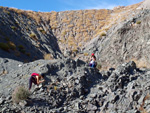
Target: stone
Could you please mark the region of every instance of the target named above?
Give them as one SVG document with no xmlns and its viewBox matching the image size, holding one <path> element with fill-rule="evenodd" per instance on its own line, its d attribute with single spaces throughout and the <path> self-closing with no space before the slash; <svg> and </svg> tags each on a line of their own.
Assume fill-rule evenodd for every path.
<svg viewBox="0 0 150 113">
<path fill-rule="evenodd" d="M 77 110 L 79 110 L 79 103 L 75 103 L 75 107 L 73 107 Z"/>
<path fill-rule="evenodd" d="M 6 100 L 4 98 L 0 98 L 0 105 L 4 103 L 3 102 Z"/>
<path fill-rule="evenodd" d="M 12 97 L 10 95 L 6 97 L 6 100 L 10 100 Z"/>
<path fill-rule="evenodd" d="M 97 94 L 95 92 L 94 94 L 90 94 L 91 99 L 92 98 L 96 98 L 97 96 Z"/>
<path fill-rule="evenodd" d="M 93 105 L 89 103 L 87 107 L 88 112 L 89 111 L 93 111 L 97 110 L 97 106 Z"/>
<path fill-rule="evenodd" d="M 25 108 L 25 107 L 27 104 L 28 103 L 24 100 L 20 102 L 19 101 L 19 105 L 23 108 Z"/>
<path fill-rule="evenodd" d="M 5 108 L 2 108 L 1 112 L 2 110 L 2 113 L 6 111 L 7 109 L 7 107 L 3 107 Z"/>
</svg>

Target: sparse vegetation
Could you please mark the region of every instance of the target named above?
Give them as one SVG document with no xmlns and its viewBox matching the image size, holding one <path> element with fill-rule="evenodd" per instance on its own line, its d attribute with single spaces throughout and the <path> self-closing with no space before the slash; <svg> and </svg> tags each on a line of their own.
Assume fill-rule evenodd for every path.
<svg viewBox="0 0 150 113">
<path fill-rule="evenodd" d="M 89 54 L 88 53 L 84 53 L 84 56 L 88 56 Z"/>
<path fill-rule="evenodd" d="M 44 57 L 45 60 L 52 60 L 53 58 L 54 57 L 50 54 L 45 54 Z"/>
<path fill-rule="evenodd" d="M 12 94 L 12 99 L 14 103 L 18 103 L 22 100 L 26 100 L 30 95 L 30 92 L 23 86 L 18 86 L 14 91 Z"/>
<path fill-rule="evenodd" d="M 44 29 L 40 27 L 38 28 L 37 29 L 37 30 L 44 34 L 46 34 L 46 30 L 45 32 Z"/>
<path fill-rule="evenodd" d="M 103 34 L 102 32 L 100 36 L 106 36 L 106 33 L 103 32 Z"/>
<path fill-rule="evenodd" d="M 28 21 L 28 24 L 31 25 L 31 21 Z"/>
<path fill-rule="evenodd" d="M 16 50 L 16 46 L 13 42 L 9 41 L 8 44 L 9 48 L 13 50 Z"/>
<path fill-rule="evenodd" d="M 19 45 L 18 48 L 20 52 L 25 54 L 26 51 L 23 45 Z"/>
<path fill-rule="evenodd" d="M 150 95 L 148 93 L 144 98 L 142 104 L 141 102 L 141 107 L 140 105 L 139 109 L 141 112 L 142 113 L 149 113 L 150 111 L 150 110 L 145 110 L 144 105 L 146 100 L 150 100 Z"/>
<path fill-rule="evenodd" d="M 96 68 L 100 70 L 102 67 L 100 63 L 98 61 L 97 64 Z"/>
<path fill-rule="evenodd" d="M 141 24 L 141 21 L 137 21 L 136 24 Z"/>
<path fill-rule="evenodd" d="M 72 51 L 73 53 L 77 53 L 79 51 L 77 49 L 73 49 Z"/>
<path fill-rule="evenodd" d="M 65 31 L 63 31 L 62 34 L 63 38 L 65 36 L 67 32 Z"/>
<path fill-rule="evenodd" d="M 34 40 L 37 41 L 38 40 L 35 34 L 33 33 L 32 32 L 29 36 Z"/>
<path fill-rule="evenodd" d="M 15 31 L 17 30 L 17 27 L 15 26 L 11 26 L 11 29 Z"/>
<path fill-rule="evenodd" d="M 82 43 L 89 41 L 93 38 L 99 35 L 104 36 L 107 34 L 102 32 L 107 32 L 107 31 L 112 25 L 124 20 L 127 18 L 130 11 L 131 10 L 133 10 L 137 8 L 139 4 L 135 4 L 135 5 L 125 7 L 119 6 L 121 7 L 117 7 L 112 10 L 105 9 L 95 10 L 86 10 L 72 11 L 68 11 L 60 12 L 60 15 L 59 13 L 55 11 L 47 12 L 48 13 L 29 11 L 25 11 L 13 8 L 8 8 L 10 9 L 4 8 L 5 12 L 13 11 L 16 12 L 22 17 L 23 15 L 27 16 L 28 19 L 29 17 L 29 21 L 27 22 L 29 25 L 33 23 L 38 25 L 41 23 L 40 22 L 44 21 L 49 24 L 52 30 L 54 35 L 58 35 L 56 36 L 59 37 L 60 42 L 63 42 L 65 46 L 69 49 L 73 50 L 74 47 L 72 46 L 76 46 L 80 41 L 81 45 L 80 43 L 81 48 L 84 44 Z M 34 40 L 36 41 L 39 39 L 38 38 L 35 33 L 32 33 L 28 35 Z M 42 34 L 46 34 L 47 30 L 48 29 L 42 29 L 44 28 L 40 27 L 36 29 L 42 33 Z M 74 38 L 74 40 L 67 40 L 71 36 L 75 37 Z M 26 28 L 27 32 L 30 32 L 30 30 L 27 25 Z M 12 25 L 12 29 L 15 30 L 18 28 Z M 33 19 L 36 21 L 31 21 L 31 19 Z M 137 24 L 140 24 L 140 22 L 137 22 Z M 24 24 L 23 20 L 21 23 Z M 64 36 L 65 38 L 66 40 L 64 40 Z M 124 12 L 122 13 L 119 12 Z M 61 19 L 60 17 L 61 14 Z"/>
<path fill-rule="evenodd" d="M 0 49 L 1 49 L 8 52 L 9 50 L 9 45 L 6 43 L 2 43 L 1 41 L 0 45 Z"/>
</svg>

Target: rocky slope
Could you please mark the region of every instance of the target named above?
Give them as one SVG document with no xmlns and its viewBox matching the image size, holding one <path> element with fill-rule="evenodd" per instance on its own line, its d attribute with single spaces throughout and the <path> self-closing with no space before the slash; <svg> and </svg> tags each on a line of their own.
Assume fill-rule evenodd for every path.
<svg viewBox="0 0 150 113">
<path fill-rule="evenodd" d="M 127 20 L 119 24 L 115 25 L 107 32 L 107 36 L 103 37 L 98 37 L 94 39 L 88 44 L 85 47 L 85 52 L 91 52 L 89 53 L 95 52 L 97 57 L 99 59 L 98 63 L 99 62 L 102 64 L 103 68 L 117 67 L 120 63 L 122 63 L 126 61 L 133 60 L 137 63 L 138 67 L 145 67 L 149 68 L 149 62 L 150 64 L 149 57 L 149 48 L 150 50 L 149 41 L 150 35 L 149 31 L 150 27 L 150 10 L 145 10 L 138 12 L 137 15 L 132 18 L 130 18 Z"/>
<path fill-rule="evenodd" d="M 0 8 L 0 57 L 5 58 L 9 58 L 17 60 L 24 62 L 27 62 L 32 61 L 38 59 L 43 59 L 45 54 L 51 54 L 55 59 L 60 52 L 61 54 L 59 47 L 57 43 L 57 39 L 56 38 L 53 34 L 51 30 L 50 26 L 47 26 L 44 21 L 40 21 L 42 22 L 38 25 L 34 19 L 30 18 L 28 18 L 28 16 L 24 14 L 19 14 L 7 8 Z"/>
<path fill-rule="evenodd" d="M 124 19 L 116 20 L 117 24 L 111 23 L 110 26 L 104 26 L 100 28 L 108 28 L 104 35 L 98 35 L 97 37 L 89 39 L 88 43 L 83 43 L 81 52 L 76 52 L 79 51 L 74 44 L 69 46 L 66 42 L 62 45 L 62 38 L 63 38 L 67 39 L 67 43 L 75 40 L 68 38 L 71 34 L 77 36 L 78 29 L 73 30 L 73 27 L 78 25 L 71 27 L 70 23 L 75 23 L 69 21 L 67 15 L 72 15 L 71 17 L 77 16 L 76 17 L 75 21 L 79 20 L 87 15 L 88 11 L 74 11 L 74 14 L 70 14 L 71 12 L 58 12 L 45 13 L 29 11 L 24 11 L 7 8 L 0 8 L 0 52 L 0 113 L 10 112 L 15 113 L 17 112 L 28 113 L 42 112 L 47 113 L 51 112 L 56 113 L 104 113 L 108 112 L 113 113 L 123 113 L 121 112 L 131 113 L 150 112 L 150 97 L 149 93 L 150 86 L 149 81 L 150 75 L 150 70 L 148 69 L 149 63 L 149 43 L 150 11 L 147 9 L 134 10 L 139 6 L 135 5 L 136 7 L 128 6 L 129 10 L 128 15 L 124 10 L 128 7 L 119 7 L 113 10 L 117 11 L 123 10 L 122 14 L 129 17 Z M 22 101 L 18 104 L 13 104 L 12 93 L 17 86 L 23 85 L 28 88 L 28 82 L 30 75 L 34 72 L 44 74 L 46 82 L 39 87 L 33 86 L 31 91 L 32 95 L 26 100 Z M 97 58 L 97 62 L 100 63 L 104 71 L 96 69 L 90 68 L 86 62 L 81 60 L 80 58 L 84 59 L 88 55 L 94 52 Z M 99 15 L 100 11 L 107 12 L 107 16 L 114 15 L 113 11 L 107 10 L 91 10 L 90 13 L 92 19 L 94 14 Z M 67 49 L 72 49 L 77 53 L 77 57 L 73 59 L 71 57 L 71 52 L 66 52 Z M 50 53 L 54 60 L 42 60 L 46 53 Z M 98 27 L 101 23 L 97 25 L 101 20 L 91 20 L 94 27 Z M 63 33 L 63 27 L 67 28 L 70 25 L 69 31 Z M 93 35 L 98 33 L 92 29 L 92 33 L 88 31 L 89 35 Z M 26 60 L 30 61 L 35 60 L 35 62 L 23 63 L 22 61 L 27 62 Z M 61 52 L 65 52 L 68 57 L 64 57 Z M 77 13 L 83 13 L 78 18 Z M 86 25 L 84 22 L 82 31 Z M 60 33 L 66 34 L 62 37 Z M 78 34 L 83 34 L 84 30 Z M 84 41 L 80 39 L 79 42 Z M 146 1 L 142 3 L 145 4 Z M 63 51 L 63 47 L 65 51 Z"/>
<path fill-rule="evenodd" d="M 106 112 L 115 113 L 120 113 L 124 112 L 129 113 L 137 113 L 141 112 L 145 110 L 149 113 L 150 105 L 149 107 L 150 102 L 149 91 L 150 86 L 149 81 L 150 75 L 150 70 L 136 68 L 136 64 L 132 61 L 123 64 L 119 66 L 115 69 L 112 68 L 107 71 L 99 71 L 96 69 L 90 68 L 82 61 L 78 59 L 77 60 L 73 60 L 69 58 L 53 60 L 50 61 L 40 60 L 30 63 L 23 64 L 20 62 L 13 61 L 8 59 L 1 59 L 1 63 L 7 68 L 8 72 L 4 73 L 0 76 L 0 96 L 0 112 L 15 112 L 24 112 L 28 113 L 41 112 L 50 113 L 48 112 L 59 113 L 76 113 L 102 113 Z M 28 87 L 28 82 L 31 72 L 37 72 L 44 73 L 46 82 L 42 85 L 44 86 L 36 87 L 33 84 L 32 90 L 32 94 L 28 100 L 22 101 L 18 104 L 12 104 L 12 97 L 11 99 L 12 91 L 19 85 L 25 85 L 25 87 Z M 13 68 L 9 68 L 10 64 L 15 66 Z M 3 67 L 0 68 L 3 69 Z"/>
<path fill-rule="evenodd" d="M 111 26 L 115 24 L 124 20 L 130 15 L 134 16 L 135 12 L 134 11 L 140 4 L 141 3 L 137 4 L 125 7 L 121 6 L 117 7 L 112 10 L 105 9 L 95 10 L 87 10 L 71 11 L 55 12 L 55 11 L 43 13 L 44 12 L 25 11 L 12 8 L 7 8 L 1 7 L 1 21 L 0 19 L 2 26 L 8 25 L 7 26 L 6 30 L 9 30 L 8 33 L 16 34 L 18 36 L 11 36 L 16 38 L 21 37 L 23 41 L 25 39 L 24 38 L 28 40 L 27 43 L 32 41 L 33 44 L 35 49 L 40 46 L 41 51 L 43 51 L 43 48 L 49 49 L 58 44 L 63 54 L 67 50 L 74 52 L 82 50 L 82 47 L 92 39 L 99 35 L 106 34 L 106 33 Z M 43 42 L 48 41 L 46 40 L 50 40 L 45 45 L 50 45 L 51 45 L 50 41 L 54 42 L 54 45 L 49 47 L 43 47 L 44 46 Z M 8 34 L 2 30 L 1 31 L 4 37 L 8 37 L 7 39 L 11 37 L 6 35 Z M 48 39 L 50 38 L 48 37 L 54 37 L 52 38 Z M 15 45 L 17 44 L 13 42 Z M 51 52 L 52 54 L 52 49 Z"/>
<path fill-rule="evenodd" d="M 139 7 L 139 8 L 146 9 L 150 9 L 150 0 L 144 0 L 143 2 Z"/>
</svg>

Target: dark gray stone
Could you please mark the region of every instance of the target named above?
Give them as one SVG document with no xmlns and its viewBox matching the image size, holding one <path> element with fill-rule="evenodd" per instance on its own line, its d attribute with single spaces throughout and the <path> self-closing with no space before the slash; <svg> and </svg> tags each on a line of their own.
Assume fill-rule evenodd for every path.
<svg viewBox="0 0 150 113">
<path fill-rule="evenodd" d="M 0 105 L 4 103 L 3 102 L 5 101 L 5 99 L 1 97 L 0 100 Z"/>
</svg>

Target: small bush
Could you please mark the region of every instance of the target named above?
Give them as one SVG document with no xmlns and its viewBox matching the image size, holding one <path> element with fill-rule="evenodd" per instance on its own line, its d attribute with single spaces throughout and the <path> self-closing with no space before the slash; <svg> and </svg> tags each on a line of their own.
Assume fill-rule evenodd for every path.
<svg viewBox="0 0 150 113">
<path fill-rule="evenodd" d="M 77 53 L 79 51 L 77 49 L 73 49 L 72 51 L 73 53 Z"/>
<path fill-rule="evenodd" d="M 46 34 L 46 30 L 45 32 L 44 29 L 40 27 L 36 29 L 42 33 L 42 34 Z"/>
<path fill-rule="evenodd" d="M 51 54 L 45 54 L 44 57 L 45 60 L 49 60 L 53 59 L 53 58 Z"/>
<path fill-rule="evenodd" d="M 36 36 L 34 33 L 31 33 L 30 36 L 31 38 L 37 41 L 37 37 Z"/>
<path fill-rule="evenodd" d="M 28 21 L 28 24 L 31 25 L 32 24 L 31 21 Z"/>
<path fill-rule="evenodd" d="M 62 34 L 63 38 L 65 36 L 67 32 L 65 31 L 63 31 Z"/>
<path fill-rule="evenodd" d="M 16 50 L 16 46 L 13 42 L 9 41 L 11 42 L 8 42 L 8 45 L 10 49 L 15 50 Z"/>
<path fill-rule="evenodd" d="M 15 31 L 17 30 L 17 27 L 13 26 L 11 26 L 11 29 Z"/>
<path fill-rule="evenodd" d="M 1 49 L 8 52 L 9 51 L 9 47 L 8 44 L 4 43 L 0 43 L 0 49 Z"/>
<path fill-rule="evenodd" d="M 18 103 L 22 100 L 26 100 L 30 95 L 30 92 L 23 86 L 18 86 L 14 91 L 12 94 L 12 99 L 14 103 Z"/>
<path fill-rule="evenodd" d="M 137 21 L 136 24 L 141 24 L 141 21 Z"/>
<path fill-rule="evenodd" d="M 101 36 L 106 36 L 106 33 L 101 33 Z"/>
<path fill-rule="evenodd" d="M 88 56 L 89 54 L 88 53 L 84 53 L 84 56 Z"/>
</svg>

